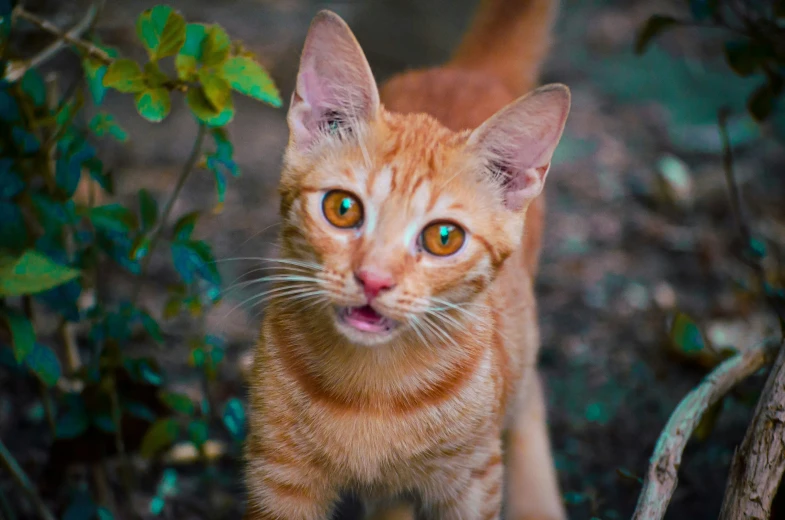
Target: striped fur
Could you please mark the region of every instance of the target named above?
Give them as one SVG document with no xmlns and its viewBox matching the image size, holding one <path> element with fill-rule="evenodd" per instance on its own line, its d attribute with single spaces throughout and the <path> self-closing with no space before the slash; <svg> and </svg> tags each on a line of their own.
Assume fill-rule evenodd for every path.
<svg viewBox="0 0 785 520">
<path fill-rule="evenodd" d="M 545 87 L 516 100 L 533 86 L 556 8 L 552 0 L 484 0 L 479 16 L 453 60 L 442 68 L 408 72 L 387 82 L 378 93 L 368 65 L 350 31 L 335 14 L 320 12 L 310 30 L 289 115 L 291 134 L 281 179 L 282 249 L 254 363 L 250 395 L 250 430 L 247 445 L 248 520 L 327 520 L 341 493 L 350 491 L 364 498 L 369 518 L 399 520 L 418 518 L 454 520 L 499 519 L 504 504 L 507 520 L 555 520 L 565 518 L 550 453 L 543 399 L 535 367 L 539 342 L 532 279 L 536 270 L 543 211 L 540 191 L 570 106 L 566 87 Z M 368 304 L 354 274 L 368 264 L 389 274 L 396 284 L 374 299 L 374 309 L 403 325 L 377 340 L 338 326 L 334 307 Z M 465 246 L 454 256 L 435 258 L 414 246 L 425 223 L 446 217 L 469 230 Z M 340 230 L 331 226 L 321 214 L 321 196 L 329 189 L 351 190 L 362 201 L 366 215 L 360 230 Z"/>
</svg>

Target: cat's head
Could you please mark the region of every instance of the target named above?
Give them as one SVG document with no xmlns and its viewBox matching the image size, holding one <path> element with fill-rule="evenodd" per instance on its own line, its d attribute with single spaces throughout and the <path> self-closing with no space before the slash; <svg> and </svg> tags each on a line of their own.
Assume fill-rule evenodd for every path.
<svg viewBox="0 0 785 520">
<path fill-rule="evenodd" d="M 378 90 L 367 61 L 347 25 L 336 14 L 321 12 L 314 20 L 306 41 L 288 117 L 290 136 L 281 181 L 283 267 L 287 268 L 286 284 L 278 289 L 281 299 L 331 321 L 339 332 L 358 345 L 380 345 L 397 338 L 441 337 L 435 326 L 444 330 L 471 315 L 471 302 L 488 287 L 507 257 L 521 245 L 526 207 L 542 190 L 553 152 L 560 139 L 569 108 L 569 92 L 565 86 L 543 87 L 504 108 L 477 129 L 454 133 L 427 115 L 404 115 L 387 112 L 380 103 Z"/>
</svg>

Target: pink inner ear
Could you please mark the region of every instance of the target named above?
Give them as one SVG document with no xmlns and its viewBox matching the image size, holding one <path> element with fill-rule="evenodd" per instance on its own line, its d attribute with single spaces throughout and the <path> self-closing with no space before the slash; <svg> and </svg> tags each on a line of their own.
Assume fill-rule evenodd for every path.
<svg viewBox="0 0 785 520">
<path fill-rule="evenodd" d="M 518 210 L 541 193 L 554 151 L 562 135 L 570 105 L 569 92 L 564 86 L 547 86 L 538 89 L 504 108 L 474 132 L 470 141 L 489 162 L 501 166 L 499 178 L 504 192 L 505 204 L 509 209 Z"/>
<path fill-rule="evenodd" d="M 348 120 L 369 120 L 374 117 L 379 106 L 378 92 L 372 73 L 359 45 L 347 25 L 335 14 L 324 11 L 317 15 L 310 29 L 302 54 L 295 92 L 288 116 L 295 146 L 307 148 L 321 135 L 320 127 L 326 114 L 337 113 Z"/>
</svg>

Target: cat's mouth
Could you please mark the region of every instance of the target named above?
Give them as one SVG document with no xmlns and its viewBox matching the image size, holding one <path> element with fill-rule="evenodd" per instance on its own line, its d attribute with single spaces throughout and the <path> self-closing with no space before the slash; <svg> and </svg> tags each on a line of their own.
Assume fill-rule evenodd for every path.
<svg viewBox="0 0 785 520">
<path fill-rule="evenodd" d="M 397 322 L 379 313 L 369 305 L 354 307 L 343 307 L 338 309 L 338 318 L 342 323 L 362 332 L 371 333 L 386 333 L 391 331 L 397 326 Z"/>
</svg>

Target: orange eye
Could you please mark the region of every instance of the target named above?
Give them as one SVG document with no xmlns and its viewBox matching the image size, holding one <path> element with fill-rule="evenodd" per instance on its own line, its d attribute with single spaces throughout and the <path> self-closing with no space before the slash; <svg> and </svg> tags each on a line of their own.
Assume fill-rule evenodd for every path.
<svg viewBox="0 0 785 520">
<path fill-rule="evenodd" d="M 443 221 L 429 224 L 422 232 L 422 245 L 426 251 L 437 256 L 448 256 L 453 254 L 459 250 L 465 241 L 465 231 L 460 227 L 452 223 Z"/>
<path fill-rule="evenodd" d="M 323 200 L 322 206 L 323 212 L 326 218 L 330 223 L 339 228 L 350 228 L 359 227 L 362 221 L 363 215 L 363 209 L 359 200 L 352 194 L 346 191 L 338 190 L 334 190 L 327 193 Z"/>
</svg>

